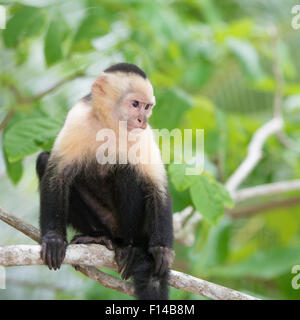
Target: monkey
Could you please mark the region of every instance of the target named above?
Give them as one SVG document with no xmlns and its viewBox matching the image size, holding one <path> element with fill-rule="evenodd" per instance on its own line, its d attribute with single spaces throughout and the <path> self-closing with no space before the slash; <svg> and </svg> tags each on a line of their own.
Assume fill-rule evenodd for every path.
<svg viewBox="0 0 300 320">
<path fill-rule="evenodd" d="M 63 126 L 53 144 L 51 152 L 41 152 L 37 158 L 36 169 L 39 180 L 40 202 L 41 258 L 51 271 L 59 269 L 64 259 L 67 245 L 67 226 L 71 226 L 79 233 L 70 242 L 71 244 L 88 243 L 96 243 L 104 245 L 115 253 L 115 259 L 122 279 L 133 279 L 135 296 L 142 300 L 154 299 L 159 300 L 168 299 L 168 283 L 170 268 L 174 258 L 173 241 L 172 203 L 168 187 L 166 173 L 159 149 L 148 121 L 155 104 L 153 88 L 145 72 L 136 65 L 123 62 L 111 66 L 104 70 L 91 86 L 91 93 L 81 99 L 69 110 Z M 108 129 L 115 133 L 117 148 L 111 153 L 116 162 L 107 163 L 106 154 L 99 152 L 99 142 L 96 135 L 104 129 Z M 144 148 L 130 156 L 128 150 L 122 146 L 121 139 L 127 135 L 145 139 L 143 144 Z M 152 156 L 155 161 L 137 161 L 144 153 Z M 132 146 L 133 142 L 126 138 L 126 144 Z M 124 126 L 120 128 L 120 121 L 125 122 Z M 107 146 L 114 146 L 106 139 Z"/>
</svg>

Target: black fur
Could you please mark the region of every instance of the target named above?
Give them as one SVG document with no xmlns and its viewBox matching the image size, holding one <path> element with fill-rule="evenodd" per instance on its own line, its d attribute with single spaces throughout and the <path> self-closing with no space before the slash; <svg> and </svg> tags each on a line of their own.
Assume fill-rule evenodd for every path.
<svg viewBox="0 0 300 320">
<path fill-rule="evenodd" d="M 106 72 L 118 72 L 130 73 L 134 73 L 140 76 L 145 79 L 147 79 L 147 77 L 146 73 L 137 66 L 133 64 L 129 63 L 120 63 L 113 65 L 103 71 Z"/>
<path fill-rule="evenodd" d="M 51 249 L 42 251 L 47 264 L 55 269 L 60 268 L 62 253 L 66 236 L 66 227 L 69 223 L 82 234 L 94 237 L 105 237 L 111 240 L 115 247 L 116 253 L 120 252 L 125 256 L 116 261 L 124 267 L 122 273 L 123 278 L 133 277 L 136 296 L 140 299 L 168 299 L 168 280 L 169 270 L 168 261 L 169 257 L 164 248 L 170 248 L 170 253 L 173 244 L 172 209 L 170 195 L 164 202 L 153 183 L 138 175 L 134 167 L 130 165 L 116 165 L 109 170 L 94 162 L 82 169 L 74 168 L 67 168 L 61 177 L 56 175 L 54 163 L 48 164 L 49 153 L 41 153 L 37 161 L 37 171 L 40 179 L 41 207 L 40 221 L 42 242 Z M 154 251 L 159 254 L 154 255 Z"/>
</svg>

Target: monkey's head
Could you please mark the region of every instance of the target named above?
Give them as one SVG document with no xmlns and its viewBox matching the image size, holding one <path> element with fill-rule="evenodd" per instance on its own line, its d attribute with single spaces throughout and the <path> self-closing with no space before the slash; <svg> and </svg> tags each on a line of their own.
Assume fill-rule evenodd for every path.
<svg viewBox="0 0 300 320">
<path fill-rule="evenodd" d="M 152 86 L 149 80 L 144 72 L 134 64 L 124 63 L 120 63 L 112 66 L 105 70 L 95 82 L 92 87 L 92 96 L 94 108 L 111 126 L 117 126 L 120 121 L 127 121 L 127 130 L 140 129 L 145 129 L 147 126 L 147 121 L 152 112 L 152 109 L 155 104 L 155 99 Z"/>
</svg>

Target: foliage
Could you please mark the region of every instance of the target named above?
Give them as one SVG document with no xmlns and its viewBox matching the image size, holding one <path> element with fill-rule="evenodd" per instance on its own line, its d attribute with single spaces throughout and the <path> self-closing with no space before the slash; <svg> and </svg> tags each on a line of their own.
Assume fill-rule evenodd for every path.
<svg viewBox="0 0 300 320">
<path fill-rule="evenodd" d="M 274 51 L 270 34 L 270 25 L 276 25 L 279 33 L 279 62 L 284 78 L 284 115 L 286 132 L 299 146 L 300 136 L 300 115 L 299 111 L 300 69 L 299 32 L 290 27 L 290 10 L 296 1 L 269 1 L 267 6 L 263 0 L 234 1 L 154 0 L 82 0 L 54 1 L 21 0 L 17 1 L 1 1 L 7 8 L 7 28 L 0 31 L 0 120 L 2 132 L 2 144 L 7 176 L 16 186 L 21 180 L 26 167 L 23 160 L 42 149 L 49 150 L 62 125 L 68 109 L 77 100 L 88 93 L 90 85 L 99 72 L 112 63 L 123 61 L 135 63 L 145 70 L 154 85 L 157 104 L 150 124 L 155 128 L 205 129 L 205 171 L 199 176 L 185 176 L 186 165 L 171 164 L 168 169 L 170 187 L 175 212 L 191 205 L 205 217 L 197 229 L 195 245 L 189 249 L 176 244 L 176 269 L 240 290 L 265 297 L 286 299 L 297 297 L 289 284 L 291 265 L 299 264 L 300 226 L 299 206 L 260 212 L 255 216 L 232 220 L 223 213 L 235 205 L 223 185 L 245 157 L 247 146 L 254 131 L 272 116 L 272 106 L 276 80 L 273 75 L 272 62 Z M 266 142 L 263 159 L 244 183 L 243 187 L 300 177 L 299 150 L 288 150 L 273 137 Z M 85 298 L 125 298 L 117 293 L 90 283 L 85 286 Z M 173 290 L 172 298 L 193 299 L 197 296 Z M 76 297 L 68 293 L 58 295 L 57 298 Z M 261 199 L 266 202 L 273 199 Z"/>
</svg>

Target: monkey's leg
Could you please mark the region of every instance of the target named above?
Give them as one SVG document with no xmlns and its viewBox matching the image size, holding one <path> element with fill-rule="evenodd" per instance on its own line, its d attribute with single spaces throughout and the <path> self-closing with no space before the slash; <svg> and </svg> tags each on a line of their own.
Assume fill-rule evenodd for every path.
<svg viewBox="0 0 300 320">
<path fill-rule="evenodd" d="M 136 256 L 140 248 L 129 245 L 125 247 L 115 247 L 115 259 L 118 266 L 118 273 L 120 273 L 123 280 L 127 280 L 132 274 L 132 268 L 134 265 Z"/>
<path fill-rule="evenodd" d="M 114 200 L 118 217 L 120 232 L 122 241 L 119 246 L 115 248 L 116 261 L 118 265 L 122 278 L 126 279 L 132 276 L 138 258 L 137 256 L 140 250 L 144 250 L 145 246 L 145 237 L 143 225 L 144 218 L 145 196 L 140 184 L 139 183 L 140 180 L 137 172 L 134 168 L 128 167 L 123 167 L 119 166 L 115 174 L 115 189 Z"/>
<path fill-rule="evenodd" d="M 93 244 L 91 243 L 97 244 L 105 245 L 108 250 L 113 250 L 114 248 L 113 242 L 108 238 L 109 237 L 103 236 L 95 237 L 87 235 L 77 235 L 71 240 L 70 244 Z"/>
<path fill-rule="evenodd" d="M 172 263 L 174 258 L 173 243 L 173 233 L 172 210 L 172 205 L 170 197 L 168 193 L 165 199 L 160 198 L 153 194 L 152 197 L 149 197 L 146 207 L 146 220 L 149 227 L 149 247 L 148 251 L 152 256 L 155 262 L 154 275 L 158 276 L 162 276 L 167 273 Z"/>
</svg>

